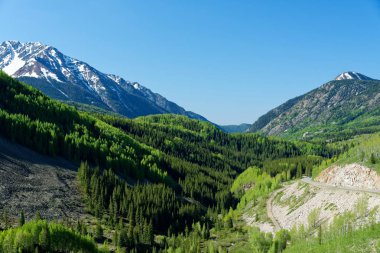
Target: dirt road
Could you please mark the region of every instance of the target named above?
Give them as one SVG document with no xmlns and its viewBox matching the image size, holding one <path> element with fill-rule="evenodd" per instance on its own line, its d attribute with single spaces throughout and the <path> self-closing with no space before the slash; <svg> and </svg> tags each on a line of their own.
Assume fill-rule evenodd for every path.
<svg viewBox="0 0 380 253">
<path fill-rule="evenodd" d="M 268 199 L 267 202 L 267 213 L 268 219 L 269 217 L 272 222 L 274 227 L 274 231 L 277 231 L 281 229 L 281 227 L 279 223 L 275 217 L 274 216 L 272 210 L 272 203 L 277 194 L 283 190 L 284 189 L 279 189 L 275 191 L 274 191 Z"/>
<path fill-rule="evenodd" d="M 380 190 L 368 189 L 364 189 L 352 187 L 348 187 L 346 186 L 344 187 L 340 186 L 336 186 L 325 183 L 317 182 L 313 180 L 309 177 L 305 177 L 307 178 L 302 178 L 301 181 L 308 184 L 318 187 L 331 190 L 344 190 L 357 192 L 370 193 L 380 193 Z"/>
</svg>

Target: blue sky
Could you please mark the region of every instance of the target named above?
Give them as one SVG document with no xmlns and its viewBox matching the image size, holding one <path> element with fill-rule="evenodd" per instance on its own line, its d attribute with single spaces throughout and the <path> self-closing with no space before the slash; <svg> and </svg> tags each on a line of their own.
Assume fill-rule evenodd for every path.
<svg viewBox="0 0 380 253">
<path fill-rule="evenodd" d="M 304 93 L 332 79 L 343 71 L 352 70 L 380 79 L 380 0 L 320 0 L 316 1 L 302 0 L 270 0 L 254 1 L 232 0 L 228 1 L 216 0 L 138 0 L 134 1 L 124 0 L 80 0 L 53 1 L 49 0 L 0 0 L 1 40 L 39 41 L 56 47 L 65 54 L 89 63 L 103 72 L 116 74 L 132 81 L 136 81 L 188 109 L 203 115 L 212 121 L 221 124 L 251 123 L 267 111 L 291 98 Z"/>
</svg>

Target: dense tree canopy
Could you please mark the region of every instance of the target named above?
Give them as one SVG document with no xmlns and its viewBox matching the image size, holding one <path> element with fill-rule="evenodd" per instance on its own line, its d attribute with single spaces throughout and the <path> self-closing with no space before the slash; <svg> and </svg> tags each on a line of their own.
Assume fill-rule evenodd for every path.
<svg viewBox="0 0 380 253">
<path fill-rule="evenodd" d="M 120 247 L 141 250 L 151 249 L 154 245 L 153 234 L 179 234 L 200 221 L 204 227 L 211 227 L 215 221 L 215 215 L 226 212 L 232 207 L 236 207 L 238 200 L 230 190 L 233 180 L 249 166 L 258 166 L 257 170 L 265 171 L 266 185 L 284 179 L 287 171 L 294 177 L 298 175 L 297 168 L 302 173 L 308 172 L 311 166 L 319 163 L 325 157 L 330 157 L 338 151 L 322 144 L 311 145 L 303 142 L 291 142 L 275 138 L 261 136 L 257 134 L 226 134 L 210 123 L 193 120 L 181 116 L 167 115 L 150 116 L 133 119 L 122 118 L 117 116 L 80 112 L 73 107 L 48 98 L 40 92 L 0 72 L 0 135 L 49 156 L 60 156 L 79 164 L 78 178 L 90 211 L 101 220 L 105 220 L 109 226 L 116 229 L 114 242 Z M 276 173 L 281 173 L 281 177 L 271 179 Z M 207 234 L 208 229 L 199 229 Z"/>
</svg>

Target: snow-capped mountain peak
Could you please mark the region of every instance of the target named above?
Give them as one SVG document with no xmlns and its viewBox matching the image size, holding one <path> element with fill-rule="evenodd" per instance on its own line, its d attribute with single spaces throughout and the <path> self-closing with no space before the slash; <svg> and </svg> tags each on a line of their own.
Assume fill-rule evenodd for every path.
<svg viewBox="0 0 380 253">
<path fill-rule="evenodd" d="M 18 41 L 4 41 L 0 46 L 0 68 L 5 72 L 10 75 L 14 77 L 44 77 L 48 81 L 55 80 L 60 81 L 54 72 L 39 62 L 43 59 L 48 59 L 51 61 L 52 59 L 48 57 L 48 52 L 54 50 L 49 50 L 50 48 L 38 42 L 22 43 Z"/>
<path fill-rule="evenodd" d="M 32 42 L 22 43 L 18 41 L 6 41 L 0 44 L 0 69 L 12 76 L 39 89 L 51 97 L 63 100 L 69 100 L 98 106 L 131 117 L 151 114 L 166 113 L 172 113 L 186 115 L 190 117 L 205 120 L 202 116 L 186 111 L 181 107 L 148 89 L 136 82 L 130 82 L 116 75 L 103 73 L 84 62 L 65 55 L 54 47 L 48 46 L 38 42 Z"/>
<path fill-rule="evenodd" d="M 367 80 L 373 80 L 373 79 L 366 76 L 362 74 L 356 72 L 348 71 L 349 72 L 344 72 L 340 74 L 340 75 L 335 78 L 335 80 Z"/>
<path fill-rule="evenodd" d="M 67 82 L 84 85 L 90 90 L 99 91 L 104 89 L 103 85 L 100 82 L 101 79 L 106 79 L 110 78 L 117 83 L 123 82 L 121 77 L 113 75 L 106 75 L 96 70 L 86 63 L 64 55 L 54 47 L 48 46 L 38 42 L 33 42 L 23 43 L 16 41 L 5 41 L 0 46 L 0 67 L 3 71 L 12 76 L 18 78 L 26 77 L 43 78 L 48 82 Z"/>
</svg>

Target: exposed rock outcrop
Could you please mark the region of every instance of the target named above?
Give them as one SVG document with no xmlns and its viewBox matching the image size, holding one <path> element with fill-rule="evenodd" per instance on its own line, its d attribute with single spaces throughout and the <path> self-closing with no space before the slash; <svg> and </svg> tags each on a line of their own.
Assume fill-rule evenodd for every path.
<svg viewBox="0 0 380 253">
<path fill-rule="evenodd" d="M 349 187 L 369 189 L 376 189 L 380 190 L 380 177 L 377 172 L 369 168 L 359 164 L 353 163 L 354 164 L 345 165 L 341 166 L 337 165 L 332 166 L 322 172 L 316 179 L 316 181 L 325 183 L 330 184 L 336 186 Z"/>
</svg>

